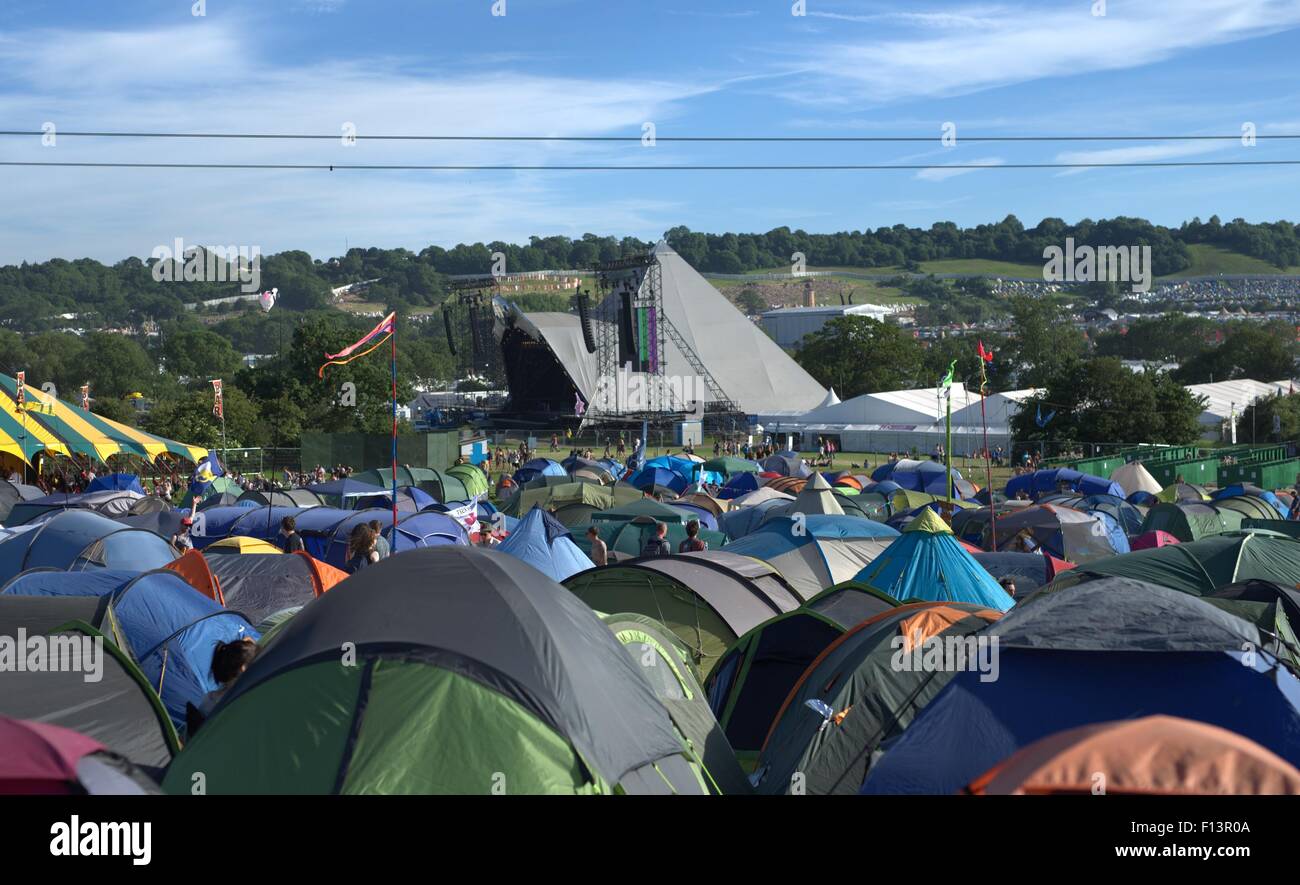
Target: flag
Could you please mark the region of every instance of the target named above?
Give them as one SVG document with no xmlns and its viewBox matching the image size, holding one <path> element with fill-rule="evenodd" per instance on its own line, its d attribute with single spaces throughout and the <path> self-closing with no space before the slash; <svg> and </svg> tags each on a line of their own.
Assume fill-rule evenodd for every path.
<svg viewBox="0 0 1300 885">
<path fill-rule="evenodd" d="M 1037 407 L 1035 422 L 1039 428 L 1044 428 L 1054 417 L 1057 411 L 1053 410 L 1045 417 L 1043 416 L 1041 408 L 1041 403 L 1039 403 Z"/>
<path fill-rule="evenodd" d="M 214 416 L 224 421 L 224 415 L 222 385 L 222 379 L 215 379 L 210 382 L 214 390 L 214 403 L 212 413 Z"/>
<path fill-rule="evenodd" d="M 575 417 L 582 417 L 585 412 L 585 405 L 580 394 L 575 394 Z"/>
<path fill-rule="evenodd" d="M 25 401 L 25 371 L 18 371 L 16 374 L 17 387 L 16 394 L 16 403 L 20 410 L 23 408 Z"/>
<path fill-rule="evenodd" d="M 986 364 L 993 362 L 993 351 L 985 349 L 982 340 L 978 340 L 977 354 L 980 361 L 979 365 L 980 371 L 980 392 L 982 396 L 986 393 L 987 383 Z"/>
<path fill-rule="evenodd" d="M 89 392 L 90 388 L 88 384 L 81 386 L 80 390 L 81 394 L 81 408 L 84 410 L 89 411 L 90 407 L 90 401 Z"/>
<path fill-rule="evenodd" d="M 982 340 L 979 339 L 977 353 L 983 363 L 991 363 L 993 360 L 993 351 L 985 349 Z"/>
<path fill-rule="evenodd" d="M 362 338 L 335 354 L 326 354 L 327 362 L 321 366 L 318 372 L 318 377 L 323 378 L 324 369 L 331 365 L 342 365 L 367 354 L 377 348 L 393 334 L 395 326 L 395 311 L 386 317 L 373 329 Z"/>
<path fill-rule="evenodd" d="M 946 397 L 951 401 L 952 393 L 952 386 L 954 382 L 954 377 L 957 360 L 953 360 L 950 364 L 947 374 L 940 380 L 940 386 L 944 388 Z"/>
</svg>

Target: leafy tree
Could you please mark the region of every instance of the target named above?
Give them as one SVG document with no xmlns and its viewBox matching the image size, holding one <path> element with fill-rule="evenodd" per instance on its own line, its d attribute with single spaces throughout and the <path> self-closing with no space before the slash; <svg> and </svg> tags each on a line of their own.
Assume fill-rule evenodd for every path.
<svg viewBox="0 0 1300 885">
<path fill-rule="evenodd" d="M 1288 324 L 1261 325 L 1247 322 L 1229 325 L 1223 345 L 1205 350 L 1192 357 L 1177 370 L 1175 376 L 1183 385 L 1246 378 L 1265 381 L 1291 377 L 1295 368 L 1296 352 L 1293 328 Z"/>
<path fill-rule="evenodd" d="M 136 341 L 121 335 L 96 332 L 84 337 L 85 345 L 73 362 L 73 377 L 92 381 L 94 395 L 119 398 L 135 391 L 147 392 L 154 387 L 159 373 L 147 352 Z"/>
<path fill-rule="evenodd" d="M 1252 440 L 1278 442 L 1300 438 L 1300 394 L 1273 394 L 1248 405 L 1238 419 L 1238 439 L 1246 443 Z M 1280 424 L 1280 431 L 1274 432 L 1275 416 Z"/>
<path fill-rule="evenodd" d="M 843 399 L 867 393 L 915 387 L 922 368 L 922 353 L 915 339 L 895 326 L 868 317 L 849 315 L 830 320 L 816 333 L 807 337 L 795 355 L 796 360 L 823 386 L 833 386 Z"/>
<path fill-rule="evenodd" d="M 210 379 L 233 375 L 240 368 L 241 358 L 225 337 L 201 327 L 172 329 L 165 337 L 161 350 L 162 365 L 174 375 L 188 378 L 191 383 L 205 383 Z"/>
<path fill-rule="evenodd" d="M 751 316 L 765 312 L 768 308 L 767 302 L 755 288 L 745 287 L 736 298 L 736 305 L 745 314 Z"/>
<path fill-rule="evenodd" d="M 212 412 L 213 398 L 211 392 L 195 389 L 175 398 L 171 398 L 155 403 L 150 413 L 141 423 L 144 429 L 152 433 L 213 449 L 220 449 L 222 444 L 222 423 Z M 262 424 L 257 406 L 238 388 L 228 385 L 223 392 L 227 448 L 236 448 L 259 444 L 262 440 Z"/>
<path fill-rule="evenodd" d="M 1012 430 L 1017 439 L 1106 443 L 1144 443 L 1187 444 L 1197 439 L 1197 418 L 1202 410 L 1202 403 L 1182 387 L 1158 373 L 1137 373 L 1127 370 L 1117 358 L 1106 357 L 1088 360 L 1070 359 L 1058 364 L 1046 381 L 1042 393 L 1026 401 L 1012 420 Z M 1047 421 L 1044 428 L 1037 427 L 1039 414 Z"/>
<path fill-rule="evenodd" d="M 1011 338 L 1005 356 L 1015 375 L 1015 382 L 1020 388 L 1039 387 L 1082 354 L 1083 342 L 1081 335 L 1068 321 L 1056 304 L 1046 299 L 1017 296 L 1011 300 Z"/>
</svg>

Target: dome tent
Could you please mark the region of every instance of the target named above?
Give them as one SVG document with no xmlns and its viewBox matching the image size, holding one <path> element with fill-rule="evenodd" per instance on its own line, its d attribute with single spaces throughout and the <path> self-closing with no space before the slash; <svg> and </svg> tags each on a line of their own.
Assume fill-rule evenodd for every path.
<svg viewBox="0 0 1300 885">
<path fill-rule="evenodd" d="M 857 574 L 854 580 L 880 590 L 901 601 L 914 599 L 936 601 L 964 602 L 987 606 L 1002 612 L 1010 609 L 1015 603 L 992 577 L 959 543 L 949 527 L 931 510 L 925 509 L 907 526 L 899 537 L 874 560 Z"/>
<path fill-rule="evenodd" d="M 522 560 L 558 582 L 586 569 L 594 567 L 594 563 L 574 543 L 567 528 L 539 507 L 534 506 L 504 541 L 498 545 L 497 550 Z"/>
<path fill-rule="evenodd" d="M 565 589 L 514 558 L 459 546 L 414 551 L 387 559 L 355 575 L 292 617 L 218 704 L 205 725 L 168 769 L 163 788 L 170 793 L 188 794 L 193 773 L 205 771 L 210 792 L 241 794 L 409 793 L 420 794 L 704 793 L 705 789 L 690 753 L 681 744 L 666 712 L 622 646 L 600 619 Z M 338 653 L 344 642 L 356 649 L 356 666 L 345 666 Z"/>
</svg>

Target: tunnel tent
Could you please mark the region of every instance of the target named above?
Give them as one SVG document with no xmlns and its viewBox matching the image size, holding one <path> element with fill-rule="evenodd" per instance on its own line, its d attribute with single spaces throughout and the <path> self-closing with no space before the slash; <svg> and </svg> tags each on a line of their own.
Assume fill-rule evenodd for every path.
<svg viewBox="0 0 1300 885">
<path fill-rule="evenodd" d="M 749 795 L 752 789 L 730 745 L 709 708 L 704 692 L 693 673 L 689 651 L 671 631 L 653 618 L 633 613 L 601 614 L 602 619 L 626 650 L 639 671 L 649 683 L 680 733 L 701 761 L 712 792 L 725 795 Z"/>
<path fill-rule="evenodd" d="M 463 463 L 452 466 L 445 471 L 446 475 L 460 480 L 464 487 L 466 496 L 470 499 L 486 497 L 490 491 L 487 476 L 480 467 L 467 463 Z M 461 500 L 457 498 L 451 500 Z"/>
<path fill-rule="evenodd" d="M 1236 507 L 1228 507 L 1226 501 L 1206 502 L 1179 501 L 1175 503 L 1163 502 L 1150 507 L 1140 529 L 1140 535 L 1156 530 L 1170 533 L 1181 542 L 1190 542 L 1210 536 L 1238 530 L 1243 519 L 1255 516 L 1254 511 L 1248 513 Z"/>
<path fill-rule="evenodd" d="M 880 523 L 846 516 L 811 515 L 797 525 L 790 517 L 779 517 L 765 523 L 758 531 L 726 545 L 724 551 L 762 560 L 782 575 L 802 600 L 810 600 L 828 587 L 851 579 L 885 550 L 898 536 L 896 530 Z"/>
<path fill-rule="evenodd" d="M 429 493 L 413 486 L 397 488 L 397 508 L 399 512 L 410 513 L 422 510 L 438 503 Z M 372 494 L 349 499 L 349 503 L 354 509 L 361 510 L 378 508 L 391 510 L 393 505 L 393 497 L 391 489 Z"/>
<path fill-rule="evenodd" d="M 305 489 L 317 495 L 325 506 L 336 507 L 348 507 L 347 501 L 353 498 L 380 493 L 391 486 L 379 486 L 350 477 L 321 483 L 308 484 Z"/>
<path fill-rule="evenodd" d="M 579 573 L 562 582 L 580 599 L 596 610 L 640 613 L 664 623 L 691 651 L 691 663 L 699 677 L 706 678 L 718 659 L 737 638 L 773 616 L 799 607 L 799 597 L 778 583 L 768 582 L 762 587 L 743 572 L 731 567 L 764 569 L 760 576 L 772 574 L 762 566 L 703 553 L 637 559 Z"/>
<path fill-rule="evenodd" d="M 448 514 L 434 511 L 423 511 L 400 517 L 394 533 L 390 512 L 387 520 L 381 520 L 383 536 L 387 539 L 394 554 L 413 549 L 451 545 L 470 546 L 468 531 L 458 520 Z"/>
<path fill-rule="evenodd" d="M 354 576 L 292 617 L 220 701 L 208 721 L 169 768 L 163 787 L 168 793 L 189 793 L 192 774 L 205 771 L 210 792 L 276 794 L 380 793 L 443 794 L 705 793 L 706 789 L 694 755 L 681 741 L 667 713 L 619 641 L 597 616 L 562 587 L 516 559 L 469 547 L 442 547 L 388 558 Z M 345 643 L 355 644 L 358 666 L 341 666 L 338 650 Z"/>
<path fill-rule="evenodd" d="M 773 718 L 752 779 L 758 793 L 777 794 L 801 791 L 814 795 L 851 794 L 859 791 L 880 746 L 906 729 L 914 716 L 932 700 L 957 671 L 919 666 L 927 650 L 956 641 L 968 649 L 967 637 L 980 633 L 1001 616 L 995 609 L 964 603 L 924 602 L 906 604 L 883 612 L 852 627 L 826 646 L 795 682 Z M 985 662 L 967 659 L 975 669 Z"/>
<path fill-rule="evenodd" d="M 251 490 L 243 492 L 236 501 L 250 501 L 259 508 L 267 505 L 304 508 L 320 506 L 324 503 L 317 494 L 305 488 L 263 491 Z"/>
</svg>

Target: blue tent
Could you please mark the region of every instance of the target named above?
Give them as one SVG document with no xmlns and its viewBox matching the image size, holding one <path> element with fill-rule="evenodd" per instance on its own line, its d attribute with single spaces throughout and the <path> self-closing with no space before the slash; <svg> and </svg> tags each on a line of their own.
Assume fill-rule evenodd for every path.
<svg viewBox="0 0 1300 885">
<path fill-rule="evenodd" d="M 723 551 L 764 560 L 779 572 L 802 599 L 807 600 L 829 587 L 850 579 L 864 566 L 873 560 L 898 533 L 890 527 L 859 517 L 842 515 L 814 514 L 799 520 L 780 516 L 772 518 L 756 531 L 724 546 Z"/>
<path fill-rule="evenodd" d="M 998 638 L 997 678 L 973 670 L 957 673 L 869 770 L 862 793 L 954 794 L 1021 748 L 1045 736 L 1087 724 L 1165 714 L 1218 725 L 1249 738 L 1295 765 L 1300 763 L 1300 680 L 1262 649 L 1264 643 L 1256 626 L 1187 593 L 1123 578 L 1106 578 L 1051 593 L 1019 607 L 985 632 Z"/>
<path fill-rule="evenodd" d="M 745 472 L 731 475 L 721 488 L 718 495 L 720 499 L 731 499 L 758 489 L 763 485 L 763 481 L 754 473 Z"/>
<path fill-rule="evenodd" d="M 703 528 L 715 531 L 720 531 L 717 517 L 712 510 L 695 504 L 680 502 L 668 502 L 669 506 L 687 513 L 689 518 L 698 521 Z"/>
<path fill-rule="evenodd" d="M 137 475 L 128 473 L 115 473 L 96 477 L 84 488 L 87 493 L 110 490 L 115 491 L 132 491 L 144 495 L 145 491 Z"/>
<path fill-rule="evenodd" d="M 1004 492 L 1008 498 L 1015 498 L 1019 492 L 1024 491 L 1034 500 L 1043 495 L 1056 493 L 1061 483 L 1067 484 L 1070 490 L 1084 496 L 1104 494 L 1125 498 L 1125 493 L 1120 485 L 1108 479 L 1065 468 L 1038 470 L 1031 474 L 1025 474 L 1011 477 Z"/>
<path fill-rule="evenodd" d="M 567 472 L 560 463 L 550 459 L 542 458 L 535 458 L 528 461 L 515 471 L 512 478 L 516 484 L 521 485 L 540 476 L 567 476 Z"/>
<path fill-rule="evenodd" d="M 1126 499 L 1129 503 L 1138 506 L 1153 506 L 1159 502 L 1155 495 L 1149 492 L 1139 490 L 1130 494 Z"/>
<path fill-rule="evenodd" d="M 741 507 L 727 512 L 718 518 L 718 529 L 734 540 L 745 537 L 758 529 L 771 509 L 788 505 L 791 501 L 779 497 L 762 501 L 754 505 Z"/>
<path fill-rule="evenodd" d="M 321 550 L 321 555 L 311 554 L 339 569 L 344 569 L 348 559 L 348 546 L 351 533 L 357 525 L 375 520 L 380 521 L 384 535 L 392 546 L 391 531 L 392 514 L 391 509 L 375 509 L 350 511 L 344 519 L 335 522 L 331 528 L 321 528 L 322 539 L 314 545 Z M 305 537 L 304 544 L 308 546 Z"/>
<path fill-rule="evenodd" d="M 398 487 L 398 512 L 413 512 L 421 510 L 437 502 L 433 496 L 418 487 L 410 486 Z M 360 510 L 374 508 L 385 508 L 391 511 L 393 498 L 391 489 L 374 494 L 358 497 L 353 504 L 353 509 Z"/>
<path fill-rule="evenodd" d="M 498 551 L 509 554 L 518 558 L 559 582 L 581 571 L 594 567 L 592 562 L 573 541 L 567 528 L 535 504 L 532 509 L 522 518 L 514 531 L 497 547 Z"/>
<path fill-rule="evenodd" d="M 872 472 L 871 477 L 878 485 L 864 490 L 887 494 L 894 489 L 881 489 L 887 482 L 898 488 L 940 496 L 947 495 L 948 474 L 944 464 L 938 461 L 899 460 L 885 463 Z M 951 468 L 954 497 L 965 500 L 974 497 L 975 489 L 956 468 Z"/>
<path fill-rule="evenodd" d="M 684 491 L 689 483 L 685 477 L 667 468 L 647 465 L 629 478 L 626 482 L 643 491 L 651 491 L 657 486 L 661 486 L 679 494 Z"/>
<path fill-rule="evenodd" d="M 430 511 L 413 513 L 399 519 L 395 536 L 391 522 L 391 511 L 389 511 L 389 519 L 383 530 L 384 537 L 388 539 L 394 554 L 410 549 L 455 544 L 469 546 L 469 539 L 467 531 L 459 521 L 445 513 Z"/>
<path fill-rule="evenodd" d="M 899 600 L 952 601 L 980 604 L 1002 611 L 1010 609 L 1015 602 L 979 563 L 963 548 L 947 525 L 929 508 L 922 511 L 887 549 L 855 576 L 854 581 L 866 584 Z"/>
<path fill-rule="evenodd" d="M 191 535 L 195 547 L 201 549 L 213 542 L 230 536 L 247 536 L 269 541 L 274 541 L 279 532 L 282 519 L 287 516 L 292 516 L 297 520 L 311 508 L 280 506 L 256 506 L 250 507 L 234 505 L 214 507 L 199 511 Z"/>
<path fill-rule="evenodd" d="M 301 514 L 295 516 L 295 529 L 302 536 L 306 552 L 318 559 L 326 561 L 337 527 L 343 522 L 356 516 L 356 510 L 325 506 L 305 509 Z M 391 511 L 387 511 L 388 517 L 391 521 Z"/>
<path fill-rule="evenodd" d="M 57 514 L 42 523 L 27 530 L 10 534 L 0 541 L 0 580 L 6 580 L 28 569 L 45 567 L 79 571 L 96 568 L 119 568 L 150 569 L 162 567 L 176 558 L 176 552 L 166 540 L 149 531 L 127 527 L 109 518 L 87 510 L 69 510 Z"/>
<path fill-rule="evenodd" d="M 609 471 L 616 481 L 626 475 L 627 469 L 626 465 L 614 459 L 602 458 L 596 462 Z"/>
<path fill-rule="evenodd" d="M 177 728 L 184 728 L 186 703 L 199 706 L 204 696 L 218 687 L 211 673 L 212 654 L 217 643 L 233 641 L 246 636 L 256 639 L 260 636 L 243 615 L 222 609 L 217 603 L 198 592 L 174 571 L 162 570 L 139 573 L 120 569 L 81 573 L 37 572 L 22 576 L 5 587 L 3 592 L 10 595 L 110 596 L 113 614 L 131 654 L 160 698 Z"/>
<path fill-rule="evenodd" d="M 1268 503 L 1280 514 L 1280 518 L 1285 519 L 1289 516 L 1289 510 L 1273 492 L 1252 486 L 1240 484 L 1233 484 L 1211 493 L 1212 500 L 1249 496 L 1260 498 Z"/>
</svg>

